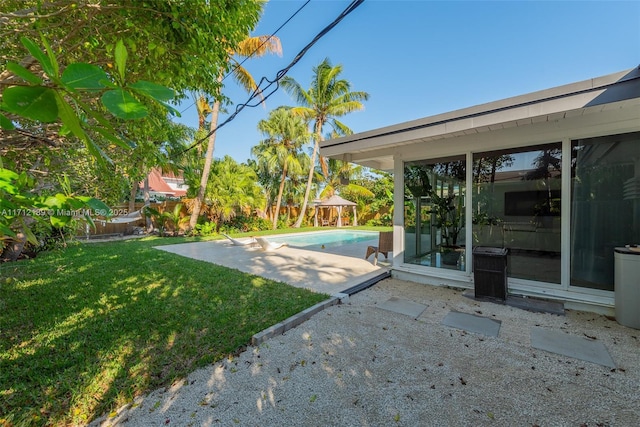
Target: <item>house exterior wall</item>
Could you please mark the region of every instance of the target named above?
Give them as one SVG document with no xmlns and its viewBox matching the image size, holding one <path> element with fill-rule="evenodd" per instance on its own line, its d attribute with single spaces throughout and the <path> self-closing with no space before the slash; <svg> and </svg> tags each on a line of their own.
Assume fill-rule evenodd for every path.
<svg viewBox="0 0 640 427">
<path fill-rule="evenodd" d="M 474 153 L 497 150 L 526 147 L 534 148 L 540 144 L 560 142 L 563 150 L 562 199 L 562 216 L 552 220 L 561 221 L 560 252 L 561 281 L 560 285 L 513 278 L 509 278 L 509 291 L 519 295 L 543 297 L 565 301 L 566 306 L 613 314 L 614 293 L 610 291 L 575 287 L 570 285 L 570 264 L 571 200 L 570 196 L 571 180 L 571 140 L 640 131 L 640 111 L 636 109 L 622 111 L 613 110 L 581 117 L 573 117 L 519 127 L 513 127 L 475 135 L 465 135 L 447 139 L 446 144 L 435 142 L 398 147 L 394 154 L 394 172 L 395 206 L 394 229 L 395 233 L 393 269 L 395 277 L 431 284 L 441 284 L 473 289 L 472 250 L 465 250 L 465 271 L 454 271 L 413 265 L 405 262 L 404 195 L 405 191 L 404 168 L 406 162 L 424 159 L 448 157 L 462 154 L 466 156 L 467 172 L 466 183 L 472 183 L 471 168 Z M 465 242 L 472 242 L 472 191 L 466 191 Z"/>
<path fill-rule="evenodd" d="M 517 295 L 542 297 L 564 301 L 567 308 L 577 308 L 609 314 L 614 314 L 614 291 L 586 288 L 571 285 L 571 235 L 572 141 L 640 131 L 640 87 L 636 77 L 632 85 L 625 83 L 623 94 L 619 87 L 587 94 L 581 93 L 567 99 L 553 99 L 538 105 L 520 106 L 508 111 L 508 102 L 503 104 L 507 110 L 499 113 L 500 119 L 479 116 L 456 121 L 454 112 L 439 116 L 452 121 L 421 129 L 414 128 L 421 122 L 434 122 L 432 117 L 379 130 L 350 136 L 342 143 L 327 145 L 322 154 L 364 165 L 394 171 L 394 231 L 393 276 L 431 285 L 446 285 L 473 289 L 472 250 L 465 250 L 462 271 L 418 265 L 405 262 L 406 237 L 404 208 L 405 204 L 404 166 L 409 162 L 463 155 L 466 160 L 465 242 L 473 242 L 472 205 L 472 167 L 475 153 L 531 147 L 557 142 L 562 148 L 561 205 L 562 216 L 552 219 L 560 223 L 560 283 L 548 283 L 509 277 L 509 292 Z M 637 69 L 601 79 L 610 82 L 622 76 L 639 74 Z M 546 93 L 552 96 L 568 92 L 564 89 L 551 89 Z M 640 160 L 640 143 L 635 153 Z M 585 86 L 578 83 L 571 88 Z M 636 171 L 636 176 L 640 177 L 640 171 Z M 494 105 L 504 106 L 499 102 Z"/>
</svg>

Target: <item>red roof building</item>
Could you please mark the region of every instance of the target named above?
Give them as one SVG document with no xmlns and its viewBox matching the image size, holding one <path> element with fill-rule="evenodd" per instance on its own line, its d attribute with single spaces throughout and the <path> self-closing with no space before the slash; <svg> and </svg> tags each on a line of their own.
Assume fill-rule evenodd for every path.
<svg viewBox="0 0 640 427">
<path fill-rule="evenodd" d="M 148 176 L 149 186 L 149 190 L 151 194 L 156 194 L 171 197 L 181 197 L 185 195 L 188 190 L 181 172 L 177 176 L 170 172 L 166 173 L 162 173 L 161 169 L 153 168 Z M 144 189 L 144 182 L 140 182 L 139 187 Z"/>
</svg>

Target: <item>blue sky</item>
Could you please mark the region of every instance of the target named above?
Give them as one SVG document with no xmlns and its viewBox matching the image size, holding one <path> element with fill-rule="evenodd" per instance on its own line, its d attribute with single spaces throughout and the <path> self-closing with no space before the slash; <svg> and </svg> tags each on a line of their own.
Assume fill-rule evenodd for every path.
<svg viewBox="0 0 640 427">
<path fill-rule="evenodd" d="M 308 89 L 314 67 L 325 58 L 343 66 L 342 78 L 351 82 L 352 90 L 369 92 L 370 97 L 363 110 L 341 118 L 355 133 L 617 72 L 640 65 L 640 1 L 413 1 L 367 0 L 315 45 L 287 74 Z M 242 65 L 258 80 L 263 76 L 273 79 L 278 71 L 287 66 L 299 51 L 346 8 L 350 1 L 313 0 L 276 34 L 282 42 L 283 55 L 250 59 Z M 294 101 L 284 90 L 280 89 L 266 101 L 266 107 L 246 108 L 218 132 L 214 157 L 229 155 L 241 163 L 250 158 L 250 149 L 265 137 L 256 129 L 259 120 L 267 118 L 269 111 L 283 105 L 294 105 Z M 266 4 L 261 20 L 253 35 L 270 35 L 303 5 L 304 1 L 273 0 Z M 230 78 L 226 78 L 224 92 L 235 104 L 226 108 L 230 113 L 249 96 Z M 185 100 L 179 109 L 184 114 L 176 120 L 196 128 L 197 116 L 192 100 Z M 220 123 L 229 115 L 221 114 Z"/>
</svg>

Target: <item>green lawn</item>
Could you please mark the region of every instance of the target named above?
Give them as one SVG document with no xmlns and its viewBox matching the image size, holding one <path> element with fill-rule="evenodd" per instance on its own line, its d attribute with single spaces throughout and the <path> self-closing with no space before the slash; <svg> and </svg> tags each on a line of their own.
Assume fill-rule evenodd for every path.
<svg viewBox="0 0 640 427">
<path fill-rule="evenodd" d="M 146 238 L 116 242 L 74 245 L 66 250 L 41 254 L 33 260 L 0 264 L 0 426 L 83 424 L 132 400 L 135 396 L 173 382 L 198 368 L 238 352 L 248 344 L 252 335 L 326 298 L 322 295 L 230 269 L 156 250 L 151 246 L 196 241 L 192 238 Z"/>
</svg>

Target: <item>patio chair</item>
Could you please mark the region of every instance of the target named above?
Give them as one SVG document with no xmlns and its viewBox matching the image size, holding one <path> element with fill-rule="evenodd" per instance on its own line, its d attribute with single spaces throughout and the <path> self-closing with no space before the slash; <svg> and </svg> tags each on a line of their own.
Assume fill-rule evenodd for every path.
<svg viewBox="0 0 640 427">
<path fill-rule="evenodd" d="M 261 246 L 264 251 L 271 251 L 276 250 L 284 246 L 287 246 L 287 243 L 280 243 L 270 242 L 265 239 L 266 238 L 261 237 L 257 237 L 256 239 L 255 237 L 256 242 Z"/>
<path fill-rule="evenodd" d="M 374 254 L 373 264 L 377 265 L 378 258 L 378 254 L 381 253 L 385 256 L 385 259 L 388 259 L 388 253 L 393 251 L 393 231 L 386 232 L 379 232 L 379 241 L 377 246 L 368 246 L 365 258 L 365 261 L 372 254 Z"/>
<path fill-rule="evenodd" d="M 222 233 L 219 234 L 221 234 L 225 237 L 232 242 L 233 245 L 237 246 L 241 246 L 252 245 L 257 243 L 256 238 L 252 237 L 246 239 L 238 240 L 240 239 L 235 239 L 226 234 Z"/>
</svg>

